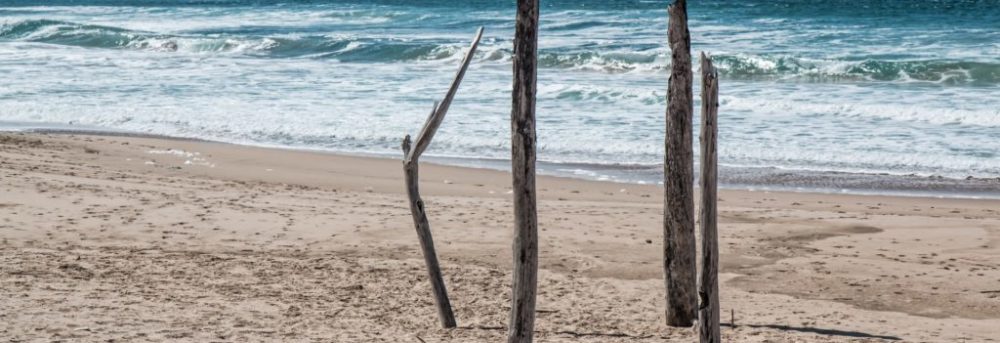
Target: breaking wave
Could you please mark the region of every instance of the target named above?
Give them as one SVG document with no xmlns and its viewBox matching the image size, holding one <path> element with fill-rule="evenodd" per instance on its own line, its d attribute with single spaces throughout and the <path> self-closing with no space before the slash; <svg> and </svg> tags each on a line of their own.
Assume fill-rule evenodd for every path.
<svg viewBox="0 0 1000 343">
<path fill-rule="evenodd" d="M 873 81 L 929 82 L 951 84 L 970 84 L 991 85 L 1000 84 L 1000 63 L 971 61 L 937 60 L 898 61 L 892 60 L 866 59 L 852 61 L 799 58 L 787 56 L 758 56 L 742 55 L 719 55 L 712 58 L 722 75 L 736 78 L 757 78 L 793 79 L 822 82 L 853 81 L 861 80 Z"/>
<path fill-rule="evenodd" d="M 209 33 L 197 34 L 163 34 L 106 26 L 42 19 L 16 21 L 0 25 L 0 41 L 32 42 L 89 48 L 145 50 L 155 52 L 223 53 L 266 58 L 321 58 L 353 63 L 381 63 L 453 60 L 461 57 L 467 43 L 424 39 L 406 39 L 363 37 L 333 37 L 322 34 L 263 36 Z M 955 85 L 1000 85 L 1000 62 L 949 60 L 888 60 L 875 58 L 819 59 L 780 55 L 720 54 L 713 57 L 723 77 L 735 79 L 790 80 L 816 82 L 886 81 L 891 82 L 925 82 Z M 539 65 L 543 68 L 576 70 L 609 73 L 648 72 L 665 72 L 670 65 L 666 49 L 651 49 L 645 44 L 633 50 L 621 46 L 609 51 L 573 49 L 543 49 L 539 54 Z M 493 40 L 485 43 L 476 56 L 482 62 L 509 63 L 512 52 L 507 42 Z"/>
</svg>

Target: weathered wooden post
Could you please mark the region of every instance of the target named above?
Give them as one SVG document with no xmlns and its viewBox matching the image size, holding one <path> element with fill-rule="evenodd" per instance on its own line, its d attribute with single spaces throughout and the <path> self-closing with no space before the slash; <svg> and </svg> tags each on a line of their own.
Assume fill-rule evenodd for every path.
<svg viewBox="0 0 1000 343">
<path fill-rule="evenodd" d="M 538 248 L 535 177 L 536 144 L 535 109 L 539 0 L 518 0 L 514 43 L 512 108 L 511 112 L 512 170 L 515 239 L 513 245 L 513 278 L 511 299 L 512 303 L 508 329 L 508 343 L 523 343 L 532 341 L 535 316 Z"/>
<path fill-rule="evenodd" d="M 448 328 L 456 328 L 456 323 L 439 266 L 427 217 L 419 191 L 418 162 L 419 158 L 429 145 L 431 140 L 442 122 L 460 83 L 469 65 L 483 33 L 484 28 L 480 27 L 449 89 L 441 103 L 436 102 L 429 116 L 411 149 L 410 135 L 405 136 L 402 145 L 404 159 L 403 163 L 408 197 L 411 211 L 428 272 L 437 307 L 440 320 L 443 327 Z"/>
<path fill-rule="evenodd" d="M 665 157 L 664 168 L 664 273 L 666 289 L 666 316 L 668 325 L 676 327 L 690 327 L 696 317 L 697 298 L 696 293 L 696 245 L 694 224 L 692 122 L 693 103 L 690 40 L 687 25 L 686 0 L 676 0 L 669 8 L 668 38 L 672 53 L 672 63 L 668 89 L 668 107 L 666 117 Z"/>
<path fill-rule="evenodd" d="M 702 266 L 699 286 L 700 304 L 699 309 L 700 343 L 720 343 L 720 313 L 718 277 L 719 252 L 717 222 L 717 143 L 718 127 L 717 123 L 718 113 L 718 76 L 710 58 L 701 52 L 701 72 L 702 76 L 701 99 L 701 133 L 700 137 L 701 153 L 701 199 L 700 220 L 702 239 Z"/>
</svg>

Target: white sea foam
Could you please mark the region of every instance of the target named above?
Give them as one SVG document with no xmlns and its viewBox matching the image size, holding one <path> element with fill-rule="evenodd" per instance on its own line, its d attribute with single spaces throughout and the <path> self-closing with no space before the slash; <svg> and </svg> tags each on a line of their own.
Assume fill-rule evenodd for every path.
<svg viewBox="0 0 1000 343">
<path fill-rule="evenodd" d="M 164 10 L 142 7 L 37 7 L 0 19 L 0 73 L 11 76 L 0 89 L 0 122 L 41 122 L 98 127 L 271 146 L 397 155 L 400 139 L 421 127 L 431 103 L 444 93 L 477 25 L 487 26 L 485 39 L 427 156 L 475 159 L 509 158 L 511 23 L 495 19 L 510 13 L 487 10 L 456 15 L 421 12 L 417 6 L 342 8 L 332 5 L 270 7 L 265 10 L 190 6 Z M 814 24 L 798 19 L 764 18 L 724 21 L 698 16 L 691 19 L 695 50 L 711 51 L 723 73 L 720 119 L 720 162 L 726 166 L 783 168 L 801 170 L 986 177 L 1000 175 L 1000 106 L 996 97 L 998 80 L 989 81 L 1000 44 L 961 45 L 941 30 L 911 34 L 880 32 L 896 39 L 878 43 L 849 41 L 859 26 Z M 662 161 L 666 81 L 669 53 L 664 44 L 662 15 L 638 11 L 555 10 L 546 13 L 541 40 L 538 98 L 538 142 L 540 162 L 574 164 L 554 170 L 586 177 L 628 179 L 594 169 L 596 165 L 639 165 L 654 169 Z M 18 36 L 2 36 L 21 23 L 43 24 L 34 29 L 22 25 Z M 199 164 L 195 156 L 177 155 L 178 161 Z M 93 43 L 102 36 L 123 45 Z"/>
<path fill-rule="evenodd" d="M 170 149 L 164 150 L 155 149 L 147 151 L 147 154 L 156 155 L 164 155 L 173 156 L 184 160 L 183 165 L 207 166 L 205 167 L 215 168 L 215 164 L 210 162 L 198 152 L 192 152 L 176 149 Z"/>
</svg>

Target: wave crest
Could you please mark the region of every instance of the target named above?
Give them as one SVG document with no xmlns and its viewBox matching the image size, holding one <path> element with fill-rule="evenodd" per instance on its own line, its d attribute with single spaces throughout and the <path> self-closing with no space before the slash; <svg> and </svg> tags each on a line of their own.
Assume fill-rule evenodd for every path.
<svg viewBox="0 0 1000 343">
<path fill-rule="evenodd" d="M 194 34 L 161 34 L 115 27 L 42 19 L 17 21 L 0 26 L 0 41 L 22 41 L 92 48 L 133 49 L 160 52 L 233 53 L 262 58 L 325 58 L 354 63 L 382 63 L 456 60 L 461 57 L 466 46 L 464 42 L 445 42 L 429 39 L 417 40 L 356 37 L 347 38 L 318 35 L 294 36 L 273 36 Z M 717 54 L 713 58 L 722 75 L 732 79 L 756 79 L 825 82 L 883 81 L 888 82 L 926 82 L 950 85 L 1000 85 L 1000 61 L 930 60 L 891 60 L 860 56 L 841 59 L 819 59 L 785 55 Z M 539 67 L 544 68 L 612 73 L 643 72 L 664 72 L 669 66 L 668 52 L 663 48 L 651 48 L 647 45 L 635 45 L 631 51 L 628 46 L 619 46 L 610 52 L 577 47 L 545 49 L 539 52 Z M 485 43 L 475 57 L 483 63 L 509 63 L 513 51 L 505 40 L 494 39 Z"/>
<path fill-rule="evenodd" d="M 823 82 L 850 81 L 888 81 L 911 82 L 929 82 L 945 84 L 968 84 L 991 85 L 1000 84 L 1000 63 L 969 61 L 939 60 L 923 60 L 909 61 L 881 60 L 872 58 L 857 60 L 834 60 L 799 58 L 788 56 L 765 56 L 739 54 L 735 55 L 718 55 L 712 58 L 722 75 L 734 78 L 761 79 L 790 79 Z"/>
</svg>

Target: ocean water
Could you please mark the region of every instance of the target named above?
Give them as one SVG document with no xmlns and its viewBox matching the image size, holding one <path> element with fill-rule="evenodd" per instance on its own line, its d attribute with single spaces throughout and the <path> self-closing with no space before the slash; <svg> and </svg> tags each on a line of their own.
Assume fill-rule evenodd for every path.
<svg viewBox="0 0 1000 343">
<path fill-rule="evenodd" d="M 42 127 L 104 129 L 218 140 L 236 143 L 397 156 L 402 136 L 417 132 L 434 102 L 444 93 L 477 27 L 485 26 L 485 36 L 444 123 L 427 154 L 446 163 L 504 168 L 509 152 L 509 122 L 514 1 L 410 1 L 94 0 L 0 1 L 0 127 L 11 129 Z M 925 192 L 979 196 L 1000 196 L 1000 0 L 870 0 L 866 1 L 748 0 L 738 1 L 704 0 L 689 3 L 693 53 L 710 52 L 721 72 L 720 149 L 721 178 L 728 186 L 862 192 Z M 666 1 L 542 0 L 538 105 L 538 157 L 544 173 L 655 184 L 661 177 L 669 54 L 666 43 Z"/>
</svg>

